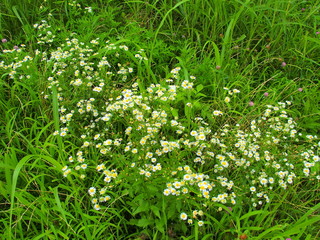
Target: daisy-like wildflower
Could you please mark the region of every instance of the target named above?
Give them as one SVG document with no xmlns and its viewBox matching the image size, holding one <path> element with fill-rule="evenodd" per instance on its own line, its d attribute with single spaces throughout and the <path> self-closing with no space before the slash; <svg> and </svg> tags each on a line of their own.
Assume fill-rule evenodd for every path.
<svg viewBox="0 0 320 240">
<path fill-rule="evenodd" d="M 133 148 L 131 152 L 134 154 L 135 154 L 139 151 L 135 148 L 134 149 Z"/>
<path fill-rule="evenodd" d="M 191 131 L 190 135 L 193 136 L 198 136 L 198 135 L 197 131 L 193 131 L 195 130 Z"/>
<path fill-rule="evenodd" d="M 202 221 L 198 221 L 198 226 L 200 226 L 200 227 L 204 225 L 204 222 Z"/>
<path fill-rule="evenodd" d="M 165 189 L 163 192 L 164 195 L 166 196 L 170 195 L 171 191 L 170 189 Z"/>
<path fill-rule="evenodd" d="M 64 131 L 63 130 L 60 134 L 61 137 L 63 137 L 67 135 L 68 134 Z"/>
<path fill-rule="evenodd" d="M 227 168 L 229 165 L 230 164 L 226 161 L 221 161 L 221 165 L 225 168 Z"/>
<path fill-rule="evenodd" d="M 90 196 L 94 196 L 96 192 L 96 188 L 94 187 L 90 187 L 88 191 L 88 192 Z"/>
<path fill-rule="evenodd" d="M 218 109 L 217 111 L 216 109 L 213 113 L 214 116 L 220 116 L 224 114 L 220 111 Z"/>
<path fill-rule="evenodd" d="M 185 214 L 184 212 L 180 214 L 180 219 L 185 220 L 187 220 L 188 217 L 186 213 Z"/>
<path fill-rule="evenodd" d="M 260 182 L 262 185 L 266 185 L 268 182 L 268 180 L 264 178 L 263 177 L 260 181 Z"/>
<path fill-rule="evenodd" d="M 96 210 L 100 210 L 101 208 L 99 204 L 94 204 L 94 209 Z"/>
<path fill-rule="evenodd" d="M 186 188 L 183 188 L 182 191 L 183 194 L 186 194 L 190 191 Z"/>
</svg>

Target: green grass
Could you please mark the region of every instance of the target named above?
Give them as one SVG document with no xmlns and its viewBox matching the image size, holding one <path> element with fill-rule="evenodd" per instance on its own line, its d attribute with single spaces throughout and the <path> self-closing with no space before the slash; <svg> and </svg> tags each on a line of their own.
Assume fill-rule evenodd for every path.
<svg viewBox="0 0 320 240">
<path fill-rule="evenodd" d="M 163 1 L 115 0 L 39 1 L 5 1 L 0 2 L 0 38 L 8 40 L 0 42 L 0 177 L 0 239 L 247 239 L 318 239 L 320 215 L 319 183 L 319 137 L 320 121 L 319 72 L 320 36 L 319 21 L 320 1 L 273 1 L 269 0 L 249 1 L 169 0 Z M 105 172 L 97 171 L 97 167 L 104 168 Z M 98 193 L 88 194 L 89 189 Z"/>
</svg>

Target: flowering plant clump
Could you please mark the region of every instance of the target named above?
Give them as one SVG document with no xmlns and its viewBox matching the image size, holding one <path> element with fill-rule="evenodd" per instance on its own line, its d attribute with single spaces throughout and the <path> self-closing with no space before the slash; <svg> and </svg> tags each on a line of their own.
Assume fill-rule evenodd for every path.
<svg viewBox="0 0 320 240">
<path fill-rule="evenodd" d="M 157 188 L 165 196 L 173 196 L 179 199 L 194 201 L 206 208 L 218 203 L 230 206 L 250 200 L 254 207 L 270 201 L 269 192 L 273 190 L 284 190 L 302 178 L 319 179 L 318 167 L 319 163 L 317 136 L 301 136 L 296 128 L 296 124 L 285 110 L 292 102 L 280 102 L 276 105 L 266 105 L 264 113 L 256 119 L 252 120 L 249 127 L 238 124 L 233 126 L 225 125 L 217 130 L 217 126 L 211 125 L 224 115 L 223 110 L 211 109 L 212 114 L 202 116 L 196 104 L 195 77 L 183 80 L 179 73 L 180 67 L 173 69 L 168 78 L 145 87 L 142 81 L 135 78 L 133 61 L 124 64 L 116 61 L 121 61 L 121 53 L 129 52 L 129 48 L 124 45 L 108 43 L 101 44 L 98 39 L 92 40 L 88 46 L 73 37 L 56 50 L 43 56 L 43 61 L 48 61 L 52 67 L 52 75 L 48 77 L 48 91 L 44 98 L 57 97 L 59 101 L 60 128 L 53 133 L 67 140 L 77 139 L 78 149 L 66 159 L 66 165 L 62 170 L 65 177 L 71 174 L 86 181 L 88 175 L 96 174 L 98 180 L 87 190 L 96 211 L 105 207 L 104 202 L 109 201 L 116 186 L 125 186 L 125 180 L 143 179 L 148 182 L 158 182 Z M 148 61 L 141 49 L 137 54 L 125 55 L 140 61 Z M 310 148 L 301 150 L 298 146 L 300 141 L 310 141 Z M 225 102 L 230 104 L 234 93 L 240 93 L 238 89 L 230 90 L 226 88 L 231 94 Z M 238 177 L 237 172 L 247 172 L 245 179 Z M 188 220 L 187 213 L 183 212 L 179 217 L 183 220 Z M 58 94 L 50 96 L 54 87 L 58 90 Z M 127 88 L 118 88 L 120 82 Z"/>
<path fill-rule="evenodd" d="M 143 191 L 141 186 L 145 185 L 162 197 L 181 202 L 180 206 L 175 209 L 177 218 L 190 224 L 205 225 L 205 213 L 217 208 L 222 204 L 228 207 L 249 202 L 255 208 L 271 200 L 270 191 L 284 191 L 301 179 L 319 180 L 319 148 L 320 144 L 318 136 L 299 134 L 296 123 L 289 115 L 287 109 L 292 103 L 288 101 L 265 106 L 262 114 L 251 120 L 249 126 L 238 124 L 231 125 L 226 124 L 219 126 L 218 122 L 223 122 L 224 112 L 214 105 L 198 103 L 196 78 L 192 76 L 181 76 L 179 67 L 174 68 L 165 79 L 159 79 L 159 83 L 147 84 L 136 75 L 148 58 L 143 48 L 133 52 L 124 42 L 113 43 L 96 38 L 86 43 L 78 40 L 77 34 L 73 33 L 58 48 L 43 52 L 35 50 L 34 57 L 24 56 L 13 63 L 6 63 L 2 61 L 0 66 L 8 72 L 11 79 L 23 76 L 19 71 L 26 72 L 32 64 L 45 65 L 46 71 L 44 75 L 46 88 L 42 94 L 45 99 L 58 102 L 59 126 L 52 134 L 76 145 L 64 163 L 62 170 L 63 177 L 74 176 L 85 182 L 88 188 L 80 190 L 87 193 L 95 210 L 107 210 L 109 200 L 115 201 L 120 192 L 127 189 L 131 198 L 135 198 Z M 225 88 L 230 96 L 220 98 L 223 104 L 233 105 L 232 98 L 241 90 Z M 39 34 L 39 45 L 51 44 L 54 34 L 47 32 Z M 50 28 L 46 20 L 33 26 L 38 30 Z M 5 54 L 11 54 L 24 49 L 5 51 Z M 156 216 L 160 213 L 152 209 Z M 299 147 L 302 141 L 304 148 Z M 249 106 L 255 105 L 250 101 Z"/>
<path fill-rule="evenodd" d="M 74 173 L 84 179 L 89 168 L 95 170 L 97 174 L 101 174 L 100 181 L 90 188 L 89 192 L 95 209 L 100 209 L 105 201 L 110 198 L 109 193 L 117 184 L 121 185 L 126 180 L 125 176 L 130 173 L 131 179 L 143 177 L 147 181 L 157 181 L 159 190 L 166 196 L 172 195 L 180 199 L 192 199 L 196 198 L 196 202 L 207 208 L 216 203 L 228 205 L 242 204 L 248 198 L 254 207 L 270 201 L 269 192 L 273 190 L 285 189 L 301 178 L 319 179 L 319 174 L 317 170 L 319 163 L 318 149 L 319 144 L 316 136 L 305 136 L 305 141 L 310 141 L 310 149 L 300 150 L 297 146 L 302 137 L 296 129 L 296 123 L 288 115 L 286 108 L 291 102 L 279 103 L 275 106 L 267 105 L 264 114 L 251 122 L 249 128 L 242 129 L 240 125 L 231 126 L 226 125 L 214 133 L 215 127 L 207 123 L 200 116 L 188 121 L 181 110 L 178 99 L 184 96 L 192 96 L 192 83 L 185 79 L 180 85 L 168 84 L 166 80 L 159 84 L 151 84 L 142 95 L 138 87 L 139 83 L 134 83 L 130 89 L 123 89 L 118 95 L 108 99 L 104 104 L 95 105 L 95 99 L 83 99 L 75 105 L 78 107 L 61 115 L 63 129 L 73 128 L 79 122 L 73 122 L 72 118 L 80 120 L 83 115 L 88 124 L 81 129 L 77 129 L 82 140 L 81 146 L 74 156 L 70 156 L 68 165 L 63 169 L 64 176 Z M 216 110 L 212 110 L 212 119 L 221 116 L 223 112 Z M 236 177 L 239 172 L 247 172 L 246 179 Z M 187 213 L 181 213 L 180 218 L 187 221 Z M 175 73 L 173 82 L 179 82 L 179 75 Z M 65 132 L 55 133 L 64 136 Z M 89 156 L 95 156 L 95 161 Z M 236 199 L 241 196 L 240 200 Z"/>
</svg>

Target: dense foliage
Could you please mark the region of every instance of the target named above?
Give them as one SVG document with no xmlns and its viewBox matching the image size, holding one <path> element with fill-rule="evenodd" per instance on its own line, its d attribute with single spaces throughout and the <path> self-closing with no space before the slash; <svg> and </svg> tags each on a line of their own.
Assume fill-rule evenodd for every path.
<svg viewBox="0 0 320 240">
<path fill-rule="evenodd" d="M 318 27 L 319 1 L 312 3 L 296 1 L 259 1 L 255 2 L 193 0 L 171 1 L 44 1 L 5 1 L 0 4 L 1 15 L 0 96 L 0 135 L 1 139 L 0 158 L 0 236 L 6 239 L 317 239 L 319 235 L 319 187 L 320 179 L 319 146 L 320 110 L 318 64 L 320 33 Z"/>
</svg>

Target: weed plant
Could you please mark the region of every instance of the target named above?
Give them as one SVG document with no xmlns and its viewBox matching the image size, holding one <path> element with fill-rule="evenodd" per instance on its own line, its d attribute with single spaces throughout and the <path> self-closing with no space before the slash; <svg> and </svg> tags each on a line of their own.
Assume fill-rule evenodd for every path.
<svg viewBox="0 0 320 240">
<path fill-rule="evenodd" d="M 0 3 L 2 34 L 0 69 L 1 78 L 0 113 L 2 117 L 0 127 L 1 144 L 0 157 L 0 237 L 5 239 L 319 239 L 319 146 L 319 88 L 317 55 L 319 51 L 319 40 L 317 17 L 319 6 L 318 2 L 272 1 L 191 1 L 80 1 L 6 1 Z"/>
</svg>

